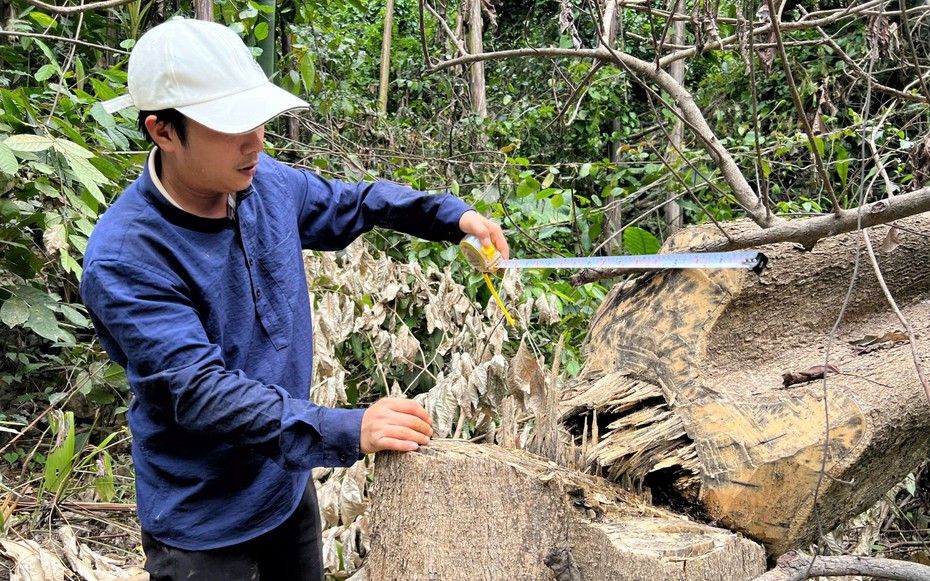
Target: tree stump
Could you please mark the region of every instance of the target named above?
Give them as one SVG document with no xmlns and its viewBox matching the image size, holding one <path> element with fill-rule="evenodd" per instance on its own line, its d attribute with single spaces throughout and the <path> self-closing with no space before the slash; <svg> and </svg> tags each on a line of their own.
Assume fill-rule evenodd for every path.
<svg viewBox="0 0 930 581">
<path fill-rule="evenodd" d="M 764 543 L 770 554 L 777 555 L 814 539 L 867 508 L 927 457 L 930 446 L 930 406 L 918 380 L 910 348 L 899 331 L 902 327 L 888 306 L 864 251 L 846 313 L 832 342 L 826 381 L 822 377 L 828 337 L 837 319 L 853 273 L 857 234 L 823 240 L 810 252 L 786 243 L 763 248 L 770 262 L 762 276 L 741 271 L 711 270 L 664 271 L 639 278 L 634 284 L 614 287 L 593 321 L 585 366 L 579 379 L 563 392 L 563 419 L 585 446 L 591 465 L 614 481 L 648 489 L 663 502 L 694 511 Z M 923 233 L 930 231 L 930 217 L 919 216 L 898 222 L 900 246 L 879 258 L 886 282 L 918 336 L 926 338 L 930 320 L 930 243 Z M 698 246 L 714 235 L 710 227 L 688 228 L 670 242 L 670 247 Z M 877 246 L 889 230 L 886 226 L 871 229 Z"/>
<path fill-rule="evenodd" d="M 451 440 L 437 440 L 413 453 L 382 453 L 377 456 L 372 490 L 371 545 L 366 567 L 368 579 L 416 581 L 582 581 L 738 581 L 754 579 L 765 571 L 765 552 L 760 546 L 729 531 L 717 529 L 656 508 L 607 481 L 567 469 L 526 452 Z"/>
</svg>

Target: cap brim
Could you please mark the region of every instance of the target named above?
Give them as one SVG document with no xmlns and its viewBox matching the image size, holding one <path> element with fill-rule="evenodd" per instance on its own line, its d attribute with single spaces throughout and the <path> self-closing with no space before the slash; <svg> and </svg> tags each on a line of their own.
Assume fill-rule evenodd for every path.
<svg viewBox="0 0 930 581">
<path fill-rule="evenodd" d="M 263 125 L 275 117 L 287 111 L 309 107 L 308 103 L 294 95 L 270 83 L 269 83 L 229 96 L 198 104 L 176 107 L 178 111 L 187 117 L 217 132 L 229 134 L 238 134 L 251 131 Z"/>
<path fill-rule="evenodd" d="M 128 93 L 118 97 L 117 97 L 101 103 L 104 110 L 109 113 L 112 114 L 118 111 L 135 106 L 132 98 Z"/>
</svg>

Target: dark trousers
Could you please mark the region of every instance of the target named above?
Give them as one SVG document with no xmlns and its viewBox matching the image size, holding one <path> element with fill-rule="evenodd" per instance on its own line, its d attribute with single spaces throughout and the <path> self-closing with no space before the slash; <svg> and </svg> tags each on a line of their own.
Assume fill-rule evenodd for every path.
<svg viewBox="0 0 930 581">
<path fill-rule="evenodd" d="M 300 503 L 295 511 L 282 525 L 252 540 L 232 546 L 206 551 L 187 551 L 164 545 L 142 530 L 142 543 L 146 558 L 145 570 L 149 572 L 151 581 L 323 581 L 321 523 L 316 493 L 311 479 Z"/>
</svg>

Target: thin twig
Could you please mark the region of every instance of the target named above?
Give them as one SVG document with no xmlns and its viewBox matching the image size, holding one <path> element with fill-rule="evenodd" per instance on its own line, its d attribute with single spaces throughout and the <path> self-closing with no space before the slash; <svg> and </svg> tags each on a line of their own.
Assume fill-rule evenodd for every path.
<svg viewBox="0 0 930 581">
<path fill-rule="evenodd" d="M 89 4 L 73 7 L 62 7 L 46 3 L 39 0 L 24 0 L 29 4 L 47 12 L 58 14 L 73 14 L 117 7 L 134 1 L 136 0 L 106 0 Z"/>
<path fill-rule="evenodd" d="M 24 32 L 0 30 L 0 36 L 36 38 L 38 39 L 69 43 L 90 48 L 101 50 L 123 55 L 131 54 L 127 51 L 71 38 L 45 34 Z"/>
<path fill-rule="evenodd" d="M 780 27 L 781 11 L 776 8 L 773 0 L 766 0 L 771 16 L 772 30 L 776 41 L 782 67 L 790 94 L 795 105 L 801 125 L 808 139 L 817 172 L 826 191 L 832 203 L 834 213 L 839 213 L 841 208 L 832 186 L 829 176 L 826 171 L 814 134 L 809 122 L 794 79 L 783 41 Z"/>
<path fill-rule="evenodd" d="M 920 382 L 929 401 L 930 401 L 930 388 L 921 366 L 916 344 L 916 338 L 912 328 L 908 321 L 902 314 L 889 290 L 882 274 L 875 255 L 868 231 L 863 229 L 862 236 L 868 255 L 879 284 L 890 306 L 900 322 L 903 325 L 908 336 L 912 355 L 916 371 Z"/>
</svg>

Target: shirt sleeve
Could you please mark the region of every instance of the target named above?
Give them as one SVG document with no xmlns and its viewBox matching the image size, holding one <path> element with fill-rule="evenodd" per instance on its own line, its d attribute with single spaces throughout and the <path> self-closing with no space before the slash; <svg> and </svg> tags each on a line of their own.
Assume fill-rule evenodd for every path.
<svg viewBox="0 0 930 581">
<path fill-rule="evenodd" d="M 384 180 L 354 183 L 326 179 L 311 172 L 292 168 L 279 164 L 289 191 L 293 193 L 298 214 L 301 241 L 304 248 L 318 250 L 335 250 L 343 248 L 359 236 L 377 226 L 387 228 L 432 241 L 458 242 L 464 236 L 458 225 L 461 215 L 473 208 L 450 193 L 430 194 Z"/>
<path fill-rule="evenodd" d="M 124 366 L 135 396 L 150 414 L 163 414 L 193 435 L 201 434 L 251 448 L 289 470 L 306 470 L 318 466 L 343 466 L 352 464 L 360 457 L 359 442 L 363 410 L 331 409 L 291 397 L 282 386 L 263 384 L 245 377 L 241 372 L 226 369 L 219 346 L 209 340 L 197 311 L 186 295 L 181 282 L 164 273 L 114 260 L 96 260 L 85 269 L 81 287 L 82 296 L 90 311 L 102 343 L 114 361 Z"/>
</svg>

